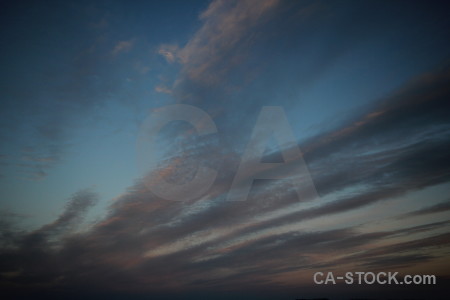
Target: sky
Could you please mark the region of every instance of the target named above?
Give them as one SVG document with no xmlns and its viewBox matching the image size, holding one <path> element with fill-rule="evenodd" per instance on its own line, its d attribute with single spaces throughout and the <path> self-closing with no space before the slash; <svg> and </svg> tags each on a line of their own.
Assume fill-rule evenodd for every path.
<svg viewBox="0 0 450 300">
<path fill-rule="evenodd" d="M 0 8 L 0 292 L 11 299 L 37 297 L 73 299 L 305 299 L 318 298 L 425 299 L 431 294 L 446 300 L 450 278 L 450 56 L 448 7 L 440 1 L 360 1 L 215 0 L 200 1 L 3 1 Z M 314 284 L 315 272 L 332 272 L 337 276 L 356 271 L 437 275 L 437 285 Z"/>
</svg>

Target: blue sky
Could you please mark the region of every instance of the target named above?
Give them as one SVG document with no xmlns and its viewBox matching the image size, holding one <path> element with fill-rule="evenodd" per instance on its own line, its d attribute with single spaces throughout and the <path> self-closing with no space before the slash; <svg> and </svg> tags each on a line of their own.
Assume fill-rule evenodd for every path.
<svg viewBox="0 0 450 300">
<path fill-rule="evenodd" d="M 264 289 L 268 298 L 284 289 L 288 298 L 338 295 L 371 295 L 371 286 L 353 290 L 342 285 L 325 291 L 312 284 L 312 274 L 318 270 L 381 270 L 437 274 L 443 282 L 448 281 L 450 162 L 448 155 L 450 124 L 448 99 L 450 50 L 447 10 L 443 3 L 414 1 L 211 1 L 147 1 L 5 2 L 1 7 L 0 106 L 0 145 L 1 287 L 12 293 L 56 292 L 86 287 L 104 295 L 152 295 L 217 296 L 222 292 L 258 298 Z M 263 106 L 281 106 L 302 156 L 284 165 L 285 169 L 267 166 L 269 172 L 287 172 L 297 164 L 307 168 L 301 190 L 314 192 L 309 201 L 299 201 L 286 180 L 262 180 L 257 168 L 248 168 L 244 177 L 254 182 L 247 202 L 225 201 Z M 137 138 L 146 130 L 145 121 L 156 117 L 164 107 L 177 104 L 190 105 L 208 114 L 217 128 L 217 133 L 200 137 L 187 123 L 171 123 L 160 132 L 155 145 L 158 168 L 147 170 Z M 171 201 L 160 198 L 150 189 L 153 184 L 190 182 L 200 167 L 210 167 L 218 173 L 213 185 L 200 196 L 189 199 L 195 188 L 185 190 L 186 201 Z M 262 161 L 277 161 L 286 150 L 274 140 L 256 142 L 269 146 Z M 414 294 L 417 290 L 392 287 L 394 295 Z M 271 130 L 278 121 L 264 123 L 258 130 Z M 433 288 L 425 287 L 416 293 L 429 293 Z"/>
</svg>

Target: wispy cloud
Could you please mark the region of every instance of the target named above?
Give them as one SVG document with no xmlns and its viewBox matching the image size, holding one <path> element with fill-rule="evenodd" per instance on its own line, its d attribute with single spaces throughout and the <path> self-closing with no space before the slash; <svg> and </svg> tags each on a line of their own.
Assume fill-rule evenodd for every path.
<svg viewBox="0 0 450 300">
<path fill-rule="evenodd" d="M 430 206 L 425 207 L 421 209 L 416 210 L 406 214 L 402 217 L 406 218 L 407 217 L 412 217 L 424 215 L 437 213 L 446 212 L 450 210 L 450 201 L 446 201 L 448 202 L 443 202 Z"/>
<path fill-rule="evenodd" d="M 166 60 L 166 61 L 170 63 L 174 63 L 176 60 L 178 55 L 179 49 L 180 48 L 176 45 L 165 44 L 161 45 L 158 51 L 159 54 L 163 56 Z"/>
<path fill-rule="evenodd" d="M 125 40 L 117 42 L 113 49 L 111 53 L 115 56 L 120 54 L 123 53 L 129 52 L 133 47 L 135 42 L 132 38 L 131 40 Z"/>
<path fill-rule="evenodd" d="M 180 85 L 182 81 L 188 80 L 198 84 L 216 84 L 221 82 L 230 70 L 243 61 L 250 53 L 250 48 L 257 37 L 253 32 L 269 21 L 279 1 L 275 0 L 267 0 L 263 1 L 213 1 L 209 6 L 200 16 L 203 25 L 188 42 L 183 48 L 176 45 L 164 44 L 160 46 L 159 53 L 170 63 L 179 62 L 182 66 L 182 74 L 175 85 Z"/>
<path fill-rule="evenodd" d="M 162 93 L 169 94 L 169 95 L 173 93 L 171 89 L 166 86 L 162 85 L 158 85 L 155 87 L 155 91 L 159 93 Z"/>
</svg>

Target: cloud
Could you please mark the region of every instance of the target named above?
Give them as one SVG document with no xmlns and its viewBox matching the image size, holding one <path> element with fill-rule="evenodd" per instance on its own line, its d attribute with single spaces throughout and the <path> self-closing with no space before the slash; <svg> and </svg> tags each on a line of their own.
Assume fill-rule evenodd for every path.
<svg viewBox="0 0 450 300">
<path fill-rule="evenodd" d="M 57 220 L 31 233 L 15 233 L 2 224 L 10 245 L 2 250 L 2 273 L 15 275 L 3 275 L 2 284 L 29 287 L 39 283 L 41 289 L 56 286 L 68 288 L 76 286 L 92 286 L 99 290 L 111 290 L 110 282 L 117 282 L 112 289 L 119 292 L 130 290 L 158 293 L 170 289 L 182 291 L 199 288 L 210 290 L 234 287 L 269 285 L 274 287 L 294 273 L 355 266 L 360 270 L 385 270 L 394 266 L 399 270 L 434 262 L 445 257 L 449 246 L 448 221 L 426 222 L 412 226 L 404 225 L 384 231 L 376 229 L 371 221 L 360 220 L 357 225 L 331 229 L 326 225 L 302 229 L 308 222 L 345 219 L 346 213 L 362 210 L 371 211 L 370 205 L 405 195 L 409 192 L 448 182 L 450 166 L 444 162 L 448 161 L 448 120 L 443 109 L 448 92 L 448 72 L 445 68 L 434 73 L 431 80 L 418 80 L 362 116 L 341 127 L 307 141 L 303 147 L 319 192 L 324 199 L 311 203 L 298 202 L 282 182 L 268 182 L 256 187 L 248 201 L 240 202 L 224 201 L 233 173 L 231 168 L 219 173 L 218 181 L 205 196 L 186 202 L 173 202 L 157 198 L 148 190 L 142 179 L 135 184 L 110 207 L 109 214 L 86 232 L 76 234 L 70 229 L 96 198 L 91 192 L 81 192 L 73 197 L 66 209 Z M 205 151 L 204 144 L 188 143 L 190 147 L 181 147 L 181 154 L 190 149 L 194 163 L 199 156 L 209 161 L 221 160 L 221 151 Z M 410 217 L 441 211 L 447 205 L 442 203 L 410 213 Z M 169 159 L 163 169 L 174 165 L 191 167 Z M 239 163 L 238 156 L 228 159 L 225 166 Z M 56 247 L 46 244 L 58 236 Z"/>
<path fill-rule="evenodd" d="M 71 234 L 74 234 L 74 230 L 88 209 L 90 207 L 96 203 L 97 196 L 92 190 L 86 189 L 78 192 L 69 200 L 63 213 L 53 222 L 45 225 L 40 228 L 30 232 L 17 229 L 10 222 L 5 219 L 0 224 L 0 228 L 1 236 L 7 239 L 2 239 L 0 254 L 0 285 L 6 296 L 10 288 L 14 289 L 20 286 L 27 287 L 27 291 L 55 286 L 61 278 L 60 271 L 64 268 L 60 259 L 56 253 L 63 250 L 56 249 L 64 249 L 62 241 Z"/>
<path fill-rule="evenodd" d="M 135 42 L 132 38 L 131 40 L 125 40 L 117 42 L 113 49 L 111 53 L 112 53 L 113 56 L 120 55 L 118 54 L 129 52 L 133 47 Z"/>
<path fill-rule="evenodd" d="M 184 71 L 190 80 L 209 83 L 218 81 L 229 69 L 240 62 L 248 47 L 252 44 L 252 32 L 257 29 L 260 24 L 268 21 L 270 14 L 280 1 L 274 0 L 261 1 L 214 1 L 210 5 L 199 17 L 205 23 L 183 48 L 179 51 L 178 56 L 181 62 L 184 66 Z"/>
<path fill-rule="evenodd" d="M 170 63 L 178 62 L 181 66 L 181 72 L 174 84 L 174 88 L 180 89 L 178 97 L 182 97 L 189 85 L 209 86 L 213 84 L 216 88 L 227 81 L 229 73 L 251 56 L 251 51 L 256 42 L 262 39 L 263 34 L 258 34 L 274 15 L 281 1 L 275 0 L 253 1 L 219 1 L 212 2 L 199 18 L 202 25 L 183 47 L 172 44 L 162 44 L 157 52 Z"/>
<path fill-rule="evenodd" d="M 450 201 L 446 201 L 448 202 L 444 202 L 440 203 L 417 210 L 411 212 L 406 214 L 403 216 L 404 218 L 424 215 L 438 213 L 445 212 L 449 210 L 450 210 Z"/>
<path fill-rule="evenodd" d="M 64 236 L 68 234 L 79 225 L 87 210 L 97 202 L 97 196 L 91 189 L 84 189 L 86 190 L 81 190 L 74 194 L 68 202 L 64 211 L 54 222 L 47 224 L 36 230 L 24 236 L 22 240 L 24 247 L 31 248 L 42 245 L 44 245 L 59 236 Z"/>
<path fill-rule="evenodd" d="M 88 189 L 83 190 L 79 191 L 69 200 L 63 213 L 52 223 L 43 227 L 38 231 L 49 232 L 58 232 L 62 230 L 67 230 L 69 226 L 75 225 L 80 222 L 83 216 L 90 207 L 96 204 L 97 200 L 97 196 L 92 190 Z"/>
<path fill-rule="evenodd" d="M 448 221 L 425 219 L 419 224 L 401 224 L 387 230 L 380 230 L 381 223 L 390 218 L 386 213 L 402 216 L 408 204 L 409 193 L 448 183 L 450 178 L 449 149 L 450 131 L 448 103 L 450 80 L 448 67 L 439 69 L 416 80 L 344 124 L 300 143 L 321 200 L 300 203 L 286 182 L 279 181 L 256 182 L 248 200 L 243 202 L 224 201 L 240 161 L 240 142 L 253 121 L 262 102 L 242 97 L 228 98 L 221 95 L 222 88 L 233 86 L 230 74 L 238 73 L 241 62 L 253 56 L 252 45 L 260 41 L 258 33 L 273 21 L 285 18 L 278 10 L 287 8 L 279 1 L 249 2 L 213 1 L 201 16 L 202 26 L 184 47 L 162 45 L 159 51 L 169 63 L 181 63 L 181 75 L 172 90 L 175 99 L 191 103 L 197 99 L 200 106 L 216 117 L 222 134 L 196 138 L 191 129 L 183 130 L 182 138 L 174 139 L 175 133 L 169 128 L 166 135 L 171 142 L 158 171 L 165 175 L 166 180 L 186 179 L 196 172 L 198 165 L 205 164 L 219 170 L 218 178 L 206 195 L 186 202 L 173 202 L 158 198 L 147 187 L 142 177 L 124 193 L 115 199 L 106 216 L 86 231 L 76 232 L 73 228 L 97 198 L 92 192 L 82 191 L 73 197 L 62 214 L 53 222 L 31 232 L 16 231 L 9 222 L 0 223 L 2 235 L 7 241 L 0 251 L 1 287 L 15 292 L 19 290 L 58 291 L 84 290 L 123 293 L 131 290 L 159 295 L 170 290 L 182 292 L 200 290 L 218 291 L 273 288 L 299 288 L 309 284 L 296 276 L 327 268 L 341 270 L 345 267 L 356 267 L 360 270 L 387 269 L 393 266 L 402 270 L 407 267 L 416 270 L 424 263 L 434 263 L 447 257 L 449 246 Z M 83 76 L 95 71 L 89 62 L 96 62 L 96 55 L 87 52 L 79 65 L 80 86 L 84 86 Z M 445 203 L 412 212 L 410 218 L 434 213 L 447 208 Z M 354 41 L 350 36 L 346 42 L 329 51 L 339 55 Z M 60 135 L 44 126 L 40 133 L 51 141 Z M 25 158 L 31 162 L 47 163 L 48 155 L 30 156 Z M 308 8 L 303 15 L 296 9 L 294 15 L 306 16 L 309 21 L 316 10 Z M 391 205 L 381 211 L 376 211 L 376 205 Z M 165 86 L 157 86 L 161 92 L 170 91 Z M 118 54 L 127 49 L 122 44 Z M 89 102 L 91 95 L 80 100 Z M 274 151 L 264 158 L 276 156 Z"/>
<path fill-rule="evenodd" d="M 171 89 L 163 85 L 158 85 L 155 87 L 155 91 L 159 93 L 162 93 L 169 94 L 169 95 L 173 93 Z"/>
<path fill-rule="evenodd" d="M 170 63 L 174 63 L 176 60 L 178 55 L 179 47 L 176 45 L 162 44 L 164 45 L 161 45 L 158 51 L 159 54 L 163 56 L 166 60 L 166 61 Z"/>
</svg>

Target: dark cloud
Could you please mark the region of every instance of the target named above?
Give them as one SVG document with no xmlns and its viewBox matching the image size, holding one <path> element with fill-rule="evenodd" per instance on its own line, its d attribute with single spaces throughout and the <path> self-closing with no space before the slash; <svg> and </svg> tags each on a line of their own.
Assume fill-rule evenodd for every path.
<svg viewBox="0 0 450 300">
<path fill-rule="evenodd" d="M 429 206 L 406 214 L 402 217 L 411 217 L 424 215 L 437 213 L 444 212 L 450 210 L 450 202 L 448 201 Z"/>
<path fill-rule="evenodd" d="M 8 296 L 8 290 L 12 289 L 18 291 L 24 287 L 29 291 L 47 289 L 55 285 L 62 279 L 64 266 L 67 262 L 61 259 L 59 253 L 62 246 L 62 240 L 73 232 L 73 231 L 84 216 L 88 208 L 95 204 L 97 197 L 93 191 L 88 189 L 77 192 L 69 201 L 63 213 L 53 222 L 33 231 L 28 232 L 14 228 L 10 222 L 6 221 L 1 223 L 2 241 L 2 248 L 0 252 L 0 287 Z"/>
<path fill-rule="evenodd" d="M 61 235 L 65 235 L 75 228 L 81 221 L 88 209 L 96 203 L 97 199 L 97 195 L 90 189 L 86 189 L 80 191 L 73 195 L 71 199 L 67 203 L 66 207 L 62 214 L 53 222 L 45 225 L 38 229 L 29 233 L 24 234 L 19 242 L 24 244 L 24 248 L 32 248 L 36 245 L 48 242 L 52 239 Z M 12 227 L 5 217 L 3 222 L 2 233 L 11 236 Z"/>
</svg>

